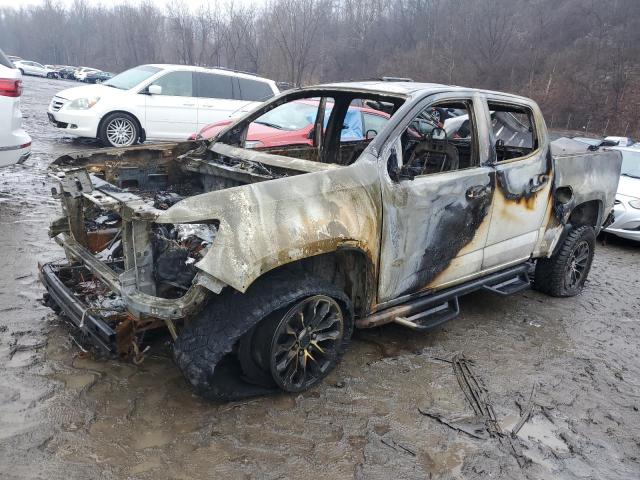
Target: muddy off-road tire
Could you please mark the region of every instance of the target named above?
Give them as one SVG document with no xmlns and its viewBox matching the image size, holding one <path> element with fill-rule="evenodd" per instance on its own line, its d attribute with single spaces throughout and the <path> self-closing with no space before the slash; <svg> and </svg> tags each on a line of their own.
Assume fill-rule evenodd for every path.
<svg viewBox="0 0 640 480">
<path fill-rule="evenodd" d="M 537 259 L 534 283 L 536 289 L 551 296 L 560 297 L 575 296 L 581 292 L 591 267 L 596 244 L 595 231 L 591 226 L 580 226 L 570 231 L 556 253 L 550 258 Z"/>
<path fill-rule="evenodd" d="M 287 391 L 301 391 L 317 383 L 335 367 L 348 345 L 353 329 L 353 315 L 351 303 L 343 291 L 330 284 L 308 276 L 273 275 L 255 282 L 245 294 L 231 291 L 213 299 L 180 333 L 174 344 L 174 358 L 181 371 L 199 395 L 212 400 L 233 400 L 277 391 L 277 386 Z M 270 347 L 283 320 L 296 306 L 310 298 L 322 300 L 332 307 L 332 312 L 338 305 L 342 324 L 339 340 L 321 372 L 308 382 L 288 388 L 270 376 Z"/>
</svg>

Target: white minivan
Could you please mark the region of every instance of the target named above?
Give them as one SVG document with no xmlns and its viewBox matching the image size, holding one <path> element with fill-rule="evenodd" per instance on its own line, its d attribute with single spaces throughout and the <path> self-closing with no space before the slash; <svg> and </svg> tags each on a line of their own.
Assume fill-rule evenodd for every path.
<svg viewBox="0 0 640 480">
<path fill-rule="evenodd" d="M 153 140 L 179 141 L 188 139 L 191 134 L 212 123 L 245 113 L 264 101 L 280 93 L 274 81 L 253 75 L 222 69 L 175 65 L 152 64 L 135 67 L 122 73 L 101 84 L 71 88 L 60 92 L 52 99 L 48 111 L 49 120 L 54 126 L 73 136 L 100 139 L 106 146 L 123 147 L 148 139 Z"/>
</svg>

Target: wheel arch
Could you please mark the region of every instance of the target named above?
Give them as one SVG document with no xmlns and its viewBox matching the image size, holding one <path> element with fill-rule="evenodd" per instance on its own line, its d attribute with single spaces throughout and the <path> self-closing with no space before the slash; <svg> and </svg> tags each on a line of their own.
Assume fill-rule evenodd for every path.
<svg viewBox="0 0 640 480">
<path fill-rule="evenodd" d="M 582 226 L 593 226 L 597 231 L 603 220 L 602 214 L 603 210 L 603 202 L 597 199 L 583 202 L 575 206 L 571 211 L 568 222 L 575 227 Z"/>
<path fill-rule="evenodd" d="M 370 256 L 360 248 L 348 245 L 339 245 L 337 249 L 296 260 L 279 266 L 270 270 L 254 280 L 249 287 L 258 281 L 263 282 L 270 277 L 278 277 L 282 275 L 287 275 L 295 278 L 296 274 L 309 275 L 328 282 L 343 290 L 351 301 L 356 315 L 361 316 L 367 314 L 375 303 L 376 297 L 375 266 Z"/>
</svg>

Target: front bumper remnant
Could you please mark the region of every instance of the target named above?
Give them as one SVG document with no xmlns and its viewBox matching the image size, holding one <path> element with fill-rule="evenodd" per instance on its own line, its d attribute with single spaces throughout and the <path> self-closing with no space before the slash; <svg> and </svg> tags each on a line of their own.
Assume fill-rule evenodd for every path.
<svg viewBox="0 0 640 480">
<path fill-rule="evenodd" d="M 65 250 L 69 256 L 77 260 L 104 283 L 113 291 L 122 296 L 128 311 L 136 318 L 151 317 L 163 320 L 179 320 L 197 313 L 207 298 L 209 289 L 218 294 L 225 285 L 212 277 L 205 278 L 204 272 L 197 275 L 193 283 L 184 296 L 174 299 L 170 299 L 153 296 L 139 291 L 136 287 L 135 271 L 126 271 L 118 276 L 108 265 L 98 259 L 88 250 L 66 233 L 58 235 L 55 239 Z"/>
<path fill-rule="evenodd" d="M 91 313 L 91 309 L 81 302 L 66 285 L 62 282 L 58 276 L 60 266 L 54 263 L 48 263 L 43 265 L 39 265 L 40 279 L 46 289 L 49 296 L 49 300 L 55 303 L 64 313 L 69 320 L 85 334 L 91 339 L 93 343 L 107 352 L 113 354 L 117 353 L 117 346 L 116 331 L 103 320 Z"/>
</svg>

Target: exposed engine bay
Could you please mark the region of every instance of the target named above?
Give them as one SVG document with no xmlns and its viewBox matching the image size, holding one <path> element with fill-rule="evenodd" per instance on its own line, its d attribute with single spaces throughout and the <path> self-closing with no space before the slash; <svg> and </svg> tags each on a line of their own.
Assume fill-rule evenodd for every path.
<svg viewBox="0 0 640 480">
<path fill-rule="evenodd" d="M 103 150 L 88 156 L 70 155 L 59 158 L 49 169 L 60 185 L 52 190 L 55 196 L 61 199 L 65 216 L 52 223 L 50 236 L 64 234 L 105 264 L 117 278 L 134 271 L 136 285 L 144 294 L 163 299 L 179 299 L 188 293 L 198 273 L 197 264 L 209 250 L 215 241 L 218 225 L 214 219 L 203 223 L 157 223 L 152 220 L 189 197 L 248 184 L 337 167 L 283 155 L 301 153 L 282 150 L 267 155 L 219 144 L 211 150 L 195 142 L 163 145 L 145 146 L 143 151 L 135 147 L 127 150 Z M 129 323 L 130 317 L 121 295 L 80 263 L 76 264 L 61 265 L 58 276 L 80 301 L 115 330 Z M 138 331 L 144 323 L 141 316 L 134 321 Z M 137 206 L 132 214 L 132 204 Z"/>
</svg>

